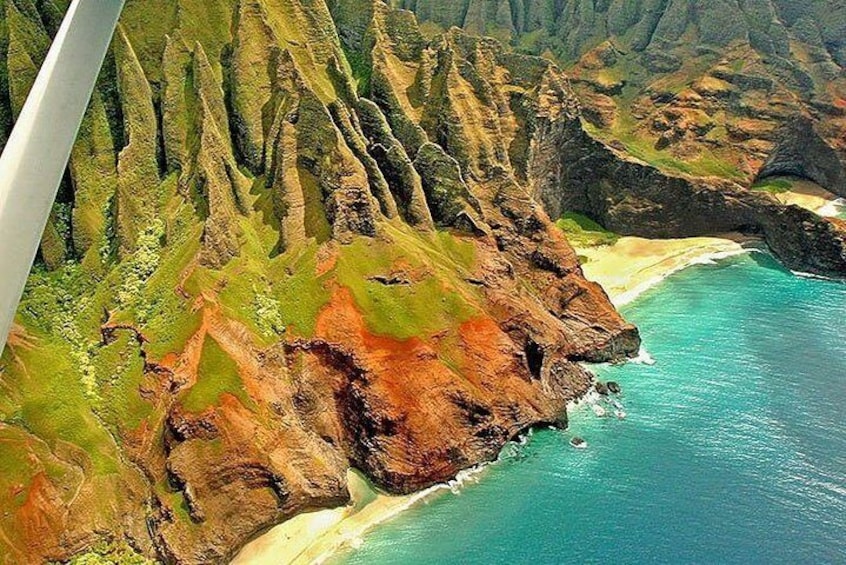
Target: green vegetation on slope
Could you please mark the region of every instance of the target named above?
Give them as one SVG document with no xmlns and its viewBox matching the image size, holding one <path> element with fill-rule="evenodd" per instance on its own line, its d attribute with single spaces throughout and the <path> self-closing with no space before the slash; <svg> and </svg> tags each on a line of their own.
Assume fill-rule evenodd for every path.
<svg viewBox="0 0 846 565">
<path fill-rule="evenodd" d="M 199 412 L 210 406 L 214 406 L 220 403 L 222 395 L 227 394 L 233 395 L 246 407 L 254 407 L 254 403 L 247 394 L 239 374 L 237 364 L 221 347 L 213 338 L 207 336 L 204 341 L 197 374 L 197 381 L 188 391 L 182 399 L 182 405 L 191 412 Z"/>
<path fill-rule="evenodd" d="M 766 178 L 754 183 L 751 187 L 752 190 L 767 192 L 773 194 L 777 194 L 787 192 L 792 189 L 793 183 L 789 180 L 781 178 Z"/>
<path fill-rule="evenodd" d="M 105 475 L 118 472 L 118 457 L 115 442 L 93 412 L 87 391 L 78 375 L 77 369 L 73 364 L 68 346 L 44 333 L 32 333 L 31 337 L 37 348 L 15 347 L 16 360 L 8 352 L 3 359 L 6 366 L 3 373 L 4 390 L 0 395 L 0 406 L 6 422 L 20 426 L 55 448 L 61 442 L 66 442 L 83 449 L 90 459 L 95 475 Z M 7 391 L 14 391 L 14 396 L 7 396 Z"/>
<path fill-rule="evenodd" d="M 336 270 L 337 281 L 350 290 L 371 331 L 377 334 L 402 339 L 427 336 L 465 321 L 478 312 L 474 304 L 477 298 L 462 277 L 467 275 L 474 262 L 474 248 L 472 243 L 459 241 L 455 236 L 444 232 L 431 236 L 420 234 L 403 226 L 392 226 L 390 243 L 380 239 L 370 240 L 361 237 L 349 245 L 341 248 Z M 373 277 L 396 275 L 405 281 L 398 284 L 384 284 Z"/>
<path fill-rule="evenodd" d="M 585 216 L 574 212 L 567 212 L 555 223 L 566 235 L 571 244 L 575 247 L 593 247 L 613 244 L 619 239 L 619 235 L 607 230 L 597 223 Z"/>
<path fill-rule="evenodd" d="M 96 412 L 116 431 L 137 429 L 153 411 L 153 405 L 142 398 L 139 391 L 142 385 L 144 376 L 144 363 L 140 353 L 139 344 L 129 332 L 120 332 L 113 343 L 101 348 L 97 361 L 97 367 L 105 373 L 98 375 L 98 393 L 102 401 Z"/>
<path fill-rule="evenodd" d="M 152 565 L 156 562 L 147 559 L 136 553 L 125 541 L 110 543 L 101 542 L 97 544 L 89 551 L 76 557 L 69 562 L 68 565 Z"/>
<path fill-rule="evenodd" d="M 106 273 L 86 268 L 87 263 L 68 263 L 53 271 L 37 268 L 28 281 L 17 319 L 32 346 L 20 345 L 7 349 L 3 358 L 3 380 L 9 386 L 0 390 L 0 419 L 23 427 L 49 444 L 68 443 L 82 449 L 89 458 L 96 475 L 115 474 L 120 467 L 116 444 L 125 432 L 136 429 L 152 412 L 154 406 L 142 398 L 139 390 L 144 380 L 144 364 L 135 334 L 129 330 L 118 330 L 112 343 L 104 344 L 99 329 L 109 316 L 110 322 L 138 328 L 149 341 L 146 348 L 153 358 L 159 359 L 169 352 L 178 352 L 199 326 L 200 316 L 191 310 L 191 304 L 176 292 L 182 272 L 197 252 L 199 233 L 196 229 L 180 229 L 188 208 L 173 206 L 169 231 L 162 220 L 153 221 L 142 234 L 137 251 Z M 172 239 L 167 243 L 167 233 L 173 233 Z"/>
<path fill-rule="evenodd" d="M 613 127 L 607 130 L 598 128 L 587 122 L 583 122 L 585 129 L 597 138 L 607 143 L 618 141 L 623 144 L 627 153 L 636 158 L 659 169 L 670 172 L 694 176 L 712 176 L 730 179 L 739 180 L 743 178 L 743 173 L 734 165 L 723 159 L 711 150 L 703 148 L 695 159 L 682 160 L 673 156 L 668 150 L 660 150 L 655 148 L 655 139 L 643 135 L 638 129 L 638 125 L 625 109 L 621 107 L 620 116 Z"/>
</svg>

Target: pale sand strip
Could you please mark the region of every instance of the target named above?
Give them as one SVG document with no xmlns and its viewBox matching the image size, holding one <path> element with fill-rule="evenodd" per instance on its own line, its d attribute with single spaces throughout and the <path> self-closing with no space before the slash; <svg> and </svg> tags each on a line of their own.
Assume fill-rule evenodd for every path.
<svg viewBox="0 0 846 565">
<path fill-rule="evenodd" d="M 692 265 L 747 252 L 745 245 L 752 240 L 739 235 L 730 234 L 724 238 L 702 237 L 679 239 L 655 240 L 633 237 L 623 237 L 611 246 L 577 249 L 578 254 L 587 259 L 582 268 L 587 279 L 600 283 L 606 290 L 615 306 L 621 306 L 628 303 L 672 274 Z"/>
<path fill-rule="evenodd" d="M 814 212 L 821 216 L 826 217 L 836 216 L 840 213 L 843 199 L 839 199 L 836 195 L 824 189 L 815 183 L 806 180 L 798 179 L 791 179 L 792 186 L 791 190 L 781 193 L 773 194 L 781 203 L 788 205 L 792 204 Z"/>
<path fill-rule="evenodd" d="M 388 496 L 377 491 L 355 471 L 351 470 L 347 472 L 351 500 L 350 505 L 340 508 L 323 510 L 299 515 L 273 528 L 244 547 L 230 565 L 301 565 L 321 563 L 344 547 L 354 547 L 361 543 L 362 537 L 369 529 L 392 518 L 418 502 L 452 487 L 452 485 L 439 485 L 411 495 L 401 496 Z"/>
<path fill-rule="evenodd" d="M 352 503 L 346 507 L 319 511 L 300 515 L 277 526 L 244 547 L 232 562 L 232 565 L 303 565 L 323 562 L 334 553 L 345 547 L 356 547 L 369 529 L 392 518 L 416 503 L 450 487 L 445 484 L 413 495 L 403 496 L 389 496 L 377 492 L 357 473 L 350 471 L 348 477 Z M 725 238 L 705 237 L 670 240 L 650 240 L 625 236 L 611 246 L 579 249 L 578 254 L 589 259 L 583 267 L 587 277 L 603 285 L 614 303 L 619 306 L 628 302 L 674 273 L 690 265 L 749 251 L 743 244 L 748 241 L 738 236 L 730 235 Z"/>
</svg>

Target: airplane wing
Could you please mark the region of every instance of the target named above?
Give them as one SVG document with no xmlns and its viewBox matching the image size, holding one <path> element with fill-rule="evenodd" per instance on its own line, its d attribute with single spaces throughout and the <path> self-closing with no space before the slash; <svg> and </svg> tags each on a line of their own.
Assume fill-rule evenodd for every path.
<svg viewBox="0 0 846 565">
<path fill-rule="evenodd" d="M 26 101 L 0 159 L 0 353 L 2 353 L 22 293 L 36 254 L 81 123 L 124 4 L 124 0 L 73 0 Z"/>
</svg>

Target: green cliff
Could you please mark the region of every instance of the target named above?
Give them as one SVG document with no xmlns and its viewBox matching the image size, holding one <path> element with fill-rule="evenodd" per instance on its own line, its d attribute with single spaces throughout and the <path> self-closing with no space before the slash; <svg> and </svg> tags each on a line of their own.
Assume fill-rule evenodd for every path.
<svg viewBox="0 0 846 565">
<path fill-rule="evenodd" d="M 372 0 L 129 0 L 90 104 L 0 369 L 0 562 L 223 562 L 264 530 L 303 511 L 342 505 L 349 500 L 346 470 L 354 466 L 388 493 L 409 493 L 449 479 L 459 471 L 495 457 L 503 444 L 533 424 L 566 424 L 566 404 L 589 389 L 592 377 L 579 363 L 621 360 L 639 351 L 639 333 L 616 312 L 601 287 L 584 279 L 577 255 L 551 219 L 576 210 L 623 234 L 688 235 L 731 229 L 762 235 L 785 264 L 820 274 L 846 276 L 846 238 L 842 227 L 728 180 L 700 179 L 688 174 L 714 170 L 745 180 L 697 138 L 656 150 L 651 107 L 639 108 L 638 99 L 664 95 L 655 85 L 679 70 L 649 70 L 655 41 L 691 46 L 690 33 L 716 46 L 765 52 L 739 17 L 725 24 L 678 2 L 564 2 L 559 11 L 542 2 L 418 2 L 402 6 Z M 0 141 L 5 141 L 68 3 L 58 0 L 0 0 Z M 779 172 L 807 135 L 830 164 L 818 170 L 837 183 L 837 120 L 822 126 L 817 121 L 758 149 Z M 723 89 L 757 92 L 741 85 L 759 77 L 709 51 L 701 56 L 714 64 L 681 84 L 709 76 L 707 99 L 719 110 Z M 843 63 L 834 17 L 814 33 L 821 44 L 808 71 L 814 77 Z M 764 13 L 792 39 L 814 12 L 786 12 L 779 4 L 743 2 L 743 14 Z M 839 109 L 834 89 L 829 107 L 815 88 L 795 106 L 805 112 Z M 552 59 L 572 65 L 573 82 Z M 784 126 L 782 114 L 770 113 L 768 123 Z M 610 36 L 626 40 L 609 48 Z"/>
</svg>

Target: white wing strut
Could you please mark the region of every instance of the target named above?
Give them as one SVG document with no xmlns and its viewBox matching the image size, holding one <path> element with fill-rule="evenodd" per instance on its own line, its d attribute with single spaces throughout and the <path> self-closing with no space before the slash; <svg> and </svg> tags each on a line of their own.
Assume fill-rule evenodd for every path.
<svg viewBox="0 0 846 565">
<path fill-rule="evenodd" d="M 0 354 L 4 347 L 25 285 L 75 140 L 125 0 L 73 0 L 36 79 L 0 159 Z"/>
</svg>

